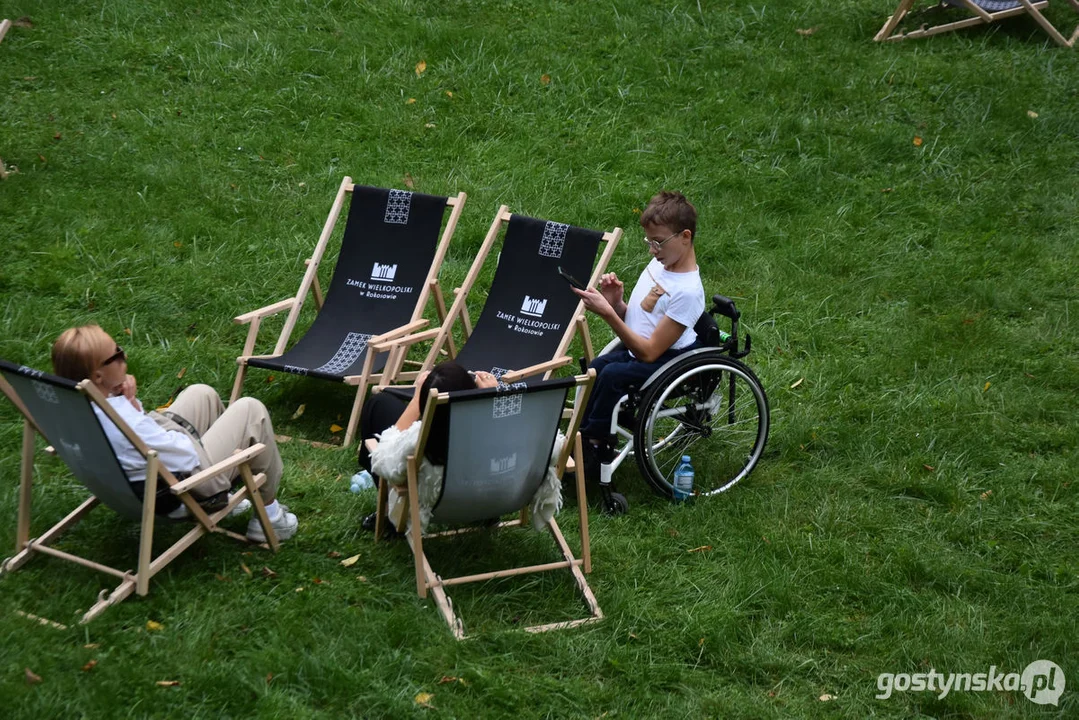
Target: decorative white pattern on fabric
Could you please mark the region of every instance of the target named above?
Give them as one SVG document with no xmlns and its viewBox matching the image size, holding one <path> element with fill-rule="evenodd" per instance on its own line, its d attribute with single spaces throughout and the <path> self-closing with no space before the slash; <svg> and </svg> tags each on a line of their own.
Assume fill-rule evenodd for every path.
<svg viewBox="0 0 1079 720">
<path fill-rule="evenodd" d="M 350 331 L 333 357 L 325 364 L 315 369 L 314 371 L 337 375 L 343 374 L 345 370 L 352 366 L 366 348 L 368 341 L 373 335 L 351 332 Z"/>
<path fill-rule="evenodd" d="M 523 405 L 523 394 L 517 393 L 500 396 L 496 396 L 493 400 L 492 420 L 514 416 L 521 414 Z"/>
<path fill-rule="evenodd" d="M 32 382 L 35 392 L 40 399 L 51 404 L 59 404 L 59 399 L 54 388 L 50 384 L 35 380 Z"/>
<path fill-rule="evenodd" d="M 412 196 L 413 192 L 390 189 L 384 220 L 385 223 L 404 225 L 408 223 Z"/>
<path fill-rule="evenodd" d="M 568 229 L 568 224 L 559 223 L 548 221 L 545 226 L 539 250 L 539 255 L 554 258 L 561 258 Z"/>
<path fill-rule="evenodd" d="M 302 375 L 306 376 L 308 373 L 308 368 L 300 366 L 290 365 L 287 364 L 283 366 L 284 371 L 294 374 Z"/>
<path fill-rule="evenodd" d="M 497 384 L 497 390 L 501 392 L 512 390 L 523 389 L 527 387 L 527 383 L 523 382 L 517 382 L 510 384 L 504 383 L 501 378 L 510 371 L 507 369 L 499 367 L 492 367 L 490 373 L 495 377 Z"/>
</svg>

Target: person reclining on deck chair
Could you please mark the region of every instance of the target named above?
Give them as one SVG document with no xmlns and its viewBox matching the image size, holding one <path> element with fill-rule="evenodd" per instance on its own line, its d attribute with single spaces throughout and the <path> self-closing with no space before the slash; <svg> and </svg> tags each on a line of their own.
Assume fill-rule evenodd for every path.
<svg viewBox="0 0 1079 720">
<path fill-rule="evenodd" d="M 262 443 L 267 448 L 250 461 L 253 473 L 265 473 L 267 479 L 259 491 L 278 539 L 284 541 L 295 535 L 298 525 L 297 517 L 275 499 L 283 469 L 269 414 L 261 402 L 252 398 L 242 398 L 225 409 L 216 391 L 211 386 L 196 384 L 183 390 L 167 410 L 146 412 L 136 395 L 136 379 L 128 373 L 126 352 L 97 324 L 67 329 L 55 342 L 52 349 L 52 362 L 55 374 L 76 381 L 88 379 L 108 398 L 108 402 L 143 441 L 158 453 L 161 463 L 180 480 L 226 459 L 236 450 Z M 110 419 L 95 405 L 94 410 L 124 471 L 140 498 L 146 475 L 146 460 Z M 233 475 L 223 474 L 199 485 L 191 491 L 207 507 L 223 506 L 227 499 Z M 186 507 L 178 504 L 166 486 L 158 492 L 158 512 L 175 520 L 186 516 Z M 246 536 L 254 542 L 266 542 L 265 532 L 256 518 L 251 517 Z M 251 507 L 246 500 L 232 513 Z"/>
<path fill-rule="evenodd" d="M 705 309 L 705 295 L 694 248 L 697 214 L 693 205 L 680 192 L 662 191 L 653 197 L 640 217 L 644 238 L 652 257 L 637 281 L 628 303 L 624 299 L 624 285 L 612 271 L 601 276 L 599 289 L 575 290 L 587 309 L 596 314 L 613 329 L 625 348 L 596 357 L 590 366 L 598 372 L 580 427 L 580 433 L 584 439 L 585 476 L 592 482 L 599 482 L 599 463 L 613 451 L 614 439 L 610 436 L 611 418 L 618 401 L 632 385 L 639 385 L 664 363 L 694 346 L 697 341 L 694 325 Z"/>
<path fill-rule="evenodd" d="M 364 403 L 360 420 L 361 437 L 359 455 L 359 464 L 372 473 L 378 483 L 383 477 L 391 483 L 387 513 L 397 532 L 404 532 L 408 521 L 407 504 L 395 488 L 407 485 L 407 458 L 417 447 L 422 424 L 421 420 L 431 388 L 443 392 L 498 387 L 498 380 L 492 373 L 480 371 L 473 373 L 455 362 L 447 361 L 435 366 L 429 373 L 421 373 L 414 382 L 415 391 L 408 403 L 398 396 L 387 392 L 375 393 Z M 419 468 L 420 516 L 425 530 L 431 516 L 431 509 L 439 499 L 448 451 L 448 418 L 437 411 Z M 561 481 L 554 477 L 553 468 L 565 440 L 560 431 L 552 451 L 548 476 L 538 490 L 531 505 L 534 527 L 541 530 L 547 522 L 562 507 Z M 377 515 L 373 513 L 364 518 L 361 524 L 364 529 L 374 530 Z M 370 438 L 379 438 L 379 445 L 373 452 L 369 452 L 365 442 Z"/>
</svg>

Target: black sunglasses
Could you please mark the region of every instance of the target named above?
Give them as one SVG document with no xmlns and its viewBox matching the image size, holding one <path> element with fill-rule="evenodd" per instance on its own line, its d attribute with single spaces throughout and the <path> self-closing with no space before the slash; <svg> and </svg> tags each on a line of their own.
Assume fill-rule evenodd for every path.
<svg viewBox="0 0 1079 720">
<path fill-rule="evenodd" d="M 121 348 L 118 344 L 114 353 L 102 362 L 102 367 L 107 366 L 118 361 L 126 361 L 126 354 L 122 347 Z"/>
</svg>

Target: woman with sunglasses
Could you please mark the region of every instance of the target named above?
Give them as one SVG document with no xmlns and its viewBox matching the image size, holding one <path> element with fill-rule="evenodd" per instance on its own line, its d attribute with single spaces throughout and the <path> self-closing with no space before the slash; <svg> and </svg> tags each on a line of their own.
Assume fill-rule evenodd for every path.
<svg viewBox="0 0 1079 720">
<path fill-rule="evenodd" d="M 230 457 L 235 450 L 261 443 L 267 448 L 250 461 L 252 472 L 267 474 L 260 492 L 279 542 L 286 540 L 297 532 L 297 517 L 275 499 L 283 469 L 269 415 L 262 403 L 252 398 L 240 398 L 226 409 L 216 391 L 207 385 L 193 385 L 182 391 L 165 412 L 146 411 L 137 397 L 136 379 L 128 371 L 126 352 L 98 325 L 87 325 L 70 329 L 61 334 L 52 347 L 52 362 L 56 374 L 75 381 L 89 379 L 130 427 L 158 456 L 165 468 L 181 479 Z M 95 404 L 94 409 L 124 471 L 140 497 L 146 474 L 146 460 L 108 417 Z M 191 491 L 209 509 L 225 503 L 237 470 L 207 480 Z M 186 511 L 165 488 L 159 495 L 159 511 L 173 518 L 183 517 Z M 248 524 L 247 537 L 254 542 L 266 542 L 262 525 L 253 517 Z M 237 506 L 235 513 L 249 506 Z"/>
<path fill-rule="evenodd" d="M 614 445 L 610 434 L 612 414 L 617 403 L 631 385 L 639 385 L 664 363 L 695 345 L 697 338 L 693 327 L 705 309 L 705 295 L 695 254 L 696 210 L 680 192 L 662 191 L 653 197 L 640 217 L 644 241 L 652 257 L 637 282 L 627 303 L 624 298 L 624 286 L 614 273 L 605 273 L 600 280 L 599 289 L 574 290 L 587 308 L 611 326 L 625 348 L 596 358 L 591 365 L 598 373 L 579 429 L 585 440 L 585 476 L 598 483 L 598 462 L 609 459 Z"/>
</svg>

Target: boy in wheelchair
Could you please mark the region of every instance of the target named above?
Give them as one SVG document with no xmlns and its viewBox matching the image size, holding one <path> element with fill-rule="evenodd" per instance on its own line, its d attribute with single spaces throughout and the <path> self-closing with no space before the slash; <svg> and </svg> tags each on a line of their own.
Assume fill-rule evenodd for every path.
<svg viewBox="0 0 1079 720">
<path fill-rule="evenodd" d="M 666 362 L 697 345 L 695 325 L 705 309 L 705 294 L 696 260 L 694 244 L 697 216 L 695 208 L 681 193 L 664 190 L 653 197 L 640 217 L 645 243 L 652 257 L 641 274 L 627 302 L 624 298 L 624 285 L 613 272 L 602 275 L 598 289 L 574 290 L 586 307 L 611 327 L 625 348 L 596 357 L 591 366 L 598 374 L 579 429 L 585 442 L 585 475 L 591 483 L 599 482 L 599 463 L 609 462 L 614 449 L 615 438 L 611 434 L 611 419 L 619 400 L 631 386 L 639 386 Z"/>
</svg>

